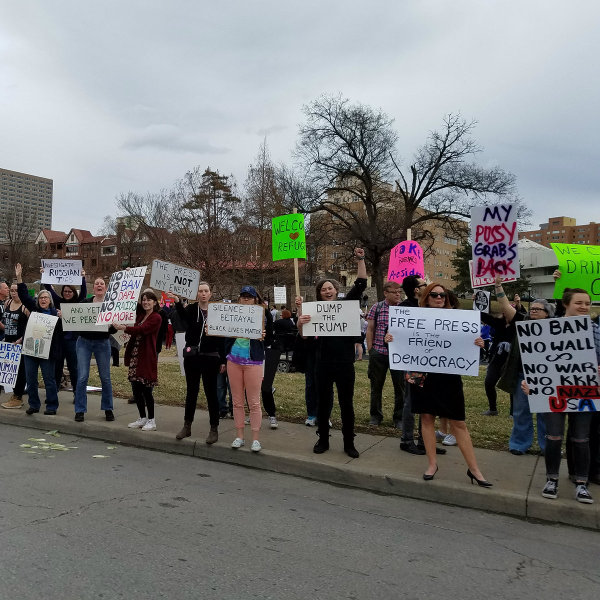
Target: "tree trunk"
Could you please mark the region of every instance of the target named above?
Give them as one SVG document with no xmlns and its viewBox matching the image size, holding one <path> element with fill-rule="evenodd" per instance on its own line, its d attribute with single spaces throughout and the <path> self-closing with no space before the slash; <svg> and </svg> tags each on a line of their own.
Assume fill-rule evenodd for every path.
<svg viewBox="0 0 600 600">
<path fill-rule="evenodd" d="M 372 281 L 372 285 L 375 285 L 377 294 L 378 301 L 382 300 L 384 299 L 383 288 L 383 279 L 384 277 L 382 269 L 382 264 L 381 260 L 382 256 L 380 253 L 373 253 L 371 256 L 371 264 L 372 270 L 371 275 Z"/>
</svg>

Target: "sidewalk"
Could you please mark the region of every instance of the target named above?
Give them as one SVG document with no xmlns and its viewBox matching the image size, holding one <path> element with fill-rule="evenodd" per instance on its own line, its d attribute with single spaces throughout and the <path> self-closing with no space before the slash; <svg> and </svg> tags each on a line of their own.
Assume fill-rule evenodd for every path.
<svg viewBox="0 0 600 600">
<path fill-rule="evenodd" d="M 439 471 L 432 482 L 423 482 L 422 474 L 426 467 L 426 458 L 400 451 L 398 438 L 358 433 L 354 442 L 361 455 L 359 459 L 351 459 L 344 453 L 341 431 L 332 429 L 329 451 L 321 455 L 314 454 L 311 449 L 316 440 L 315 429 L 294 423 L 280 422 L 278 430 L 271 430 L 264 419 L 260 437 L 263 449 L 260 453 L 250 452 L 249 445 L 235 451 L 229 446 L 236 435 L 231 419 L 222 420 L 219 429 L 219 441 L 213 446 L 206 445 L 204 441 L 209 429 L 207 411 L 197 410 L 191 437 L 178 442 L 174 437 L 183 424 L 183 408 L 158 405 L 156 410 L 157 430 L 152 432 L 128 429 L 126 424 L 138 418 L 137 407 L 122 399 L 114 399 L 116 421 L 108 423 L 99 409 L 101 397 L 94 393 L 88 395 L 88 412 L 83 423 L 75 423 L 71 392 L 61 392 L 59 413 L 55 416 L 43 416 L 43 411 L 30 417 L 25 414 L 26 403 L 21 410 L 0 409 L 0 423 L 32 428 L 51 430 L 118 443 L 262 469 L 350 487 L 526 518 L 600 530 L 600 486 L 590 485 L 596 504 L 584 505 L 574 501 L 574 485 L 568 481 L 566 463 L 562 465 L 558 500 L 550 500 L 540 497 L 545 480 L 544 459 L 534 456 L 514 456 L 509 453 L 478 449 L 476 453 L 481 470 L 494 487 L 486 490 L 470 483 L 462 457 L 457 447 L 447 447 L 447 455 L 438 457 Z M 8 395 L 0 393 L 0 402 L 6 401 Z"/>
</svg>

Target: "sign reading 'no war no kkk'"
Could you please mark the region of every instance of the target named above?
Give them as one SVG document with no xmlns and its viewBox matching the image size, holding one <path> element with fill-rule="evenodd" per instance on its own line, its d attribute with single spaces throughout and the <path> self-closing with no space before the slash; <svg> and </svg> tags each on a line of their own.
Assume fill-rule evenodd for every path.
<svg viewBox="0 0 600 600">
<path fill-rule="evenodd" d="M 192 300 L 196 300 L 200 278 L 200 272 L 193 269 L 167 262 L 155 259 L 152 263 L 150 286 L 152 288 L 172 293 L 178 296 L 184 297 Z"/>
<path fill-rule="evenodd" d="M 561 278 L 555 281 L 554 298 L 561 298 L 565 288 L 582 288 L 589 292 L 593 301 L 600 301 L 600 246 L 596 245 L 561 244 L 551 243 L 552 248 L 558 260 L 558 268 L 561 272 Z"/>
<path fill-rule="evenodd" d="M 207 317 L 207 327 L 206 331 L 208 335 L 228 337 L 235 337 L 253 339 L 261 339 L 263 335 L 264 321 L 264 307 L 256 304 L 248 305 L 242 304 L 213 302 L 215 303 L 209 303 Z"/>
<path fill-rule="evenodd" d="M 474 344 L 475 340 L 480 334 L 480 313 L 477 311 L 391 306 L 389 310 L 388 332 L 393 336 L 393 342 L 388 344 L 390 369 L 436 373 L 461 374 L 475 376 L 479 375 L 479 359 L 480 349 Z"/>
<path fill-rule="evenodd" d="M 493 278 L 497 275 L 519 278 L 520 269 L 517 251 L 518 234 L 515 210 L 513 205 L 501 205 L 492 206 L 479 206 L 471 208 L 471 236 L 474 277 L 489 277 Z"/>
<path fill-rule="evenodd" d="M 96 326 L 98 315 L 101 309 L 102 303 L 89 303 L 65 303 L 61 304 L 61 310 L 63 329 L 65 331 L 108 331 L 110 325 Z"/>
<path fill-rule="evenodd" d="M 360 306 L 358 300 L 338 300 L 334 301 L 326 301 L 306 302 L 302 304 L 302 315 L 310 315 L 311 320 L 302 326 L 303 335 L 324 337 L 329 336 L 348 336 L 361 337 L 360 320 Z"/>
<path fill-rule="evenodd" d="M 144 266 L 116 272 L 112 274 L 98 315 L 97 326 L 114 323 L 119 324 L 131 325 L 135 324 L 137 302 L 140 294 L 147 266 Z"/>
<path fill-rule="evenodd" d="M 413 275 L 423 278 L 425 274 L 424 263 L 423 250 L 417 242 L 409 240 L 398 244 L 391 250 L 387 277 L 388 281 L 395 281 L 401 284 L 405 277 Z"/>
<path fill-rule="evenodd" d="M 82 285 L 82 260 L 42 259 L 41 264 L 43 269 L 41 282 L 45 284 L 57 284 Z"/>
<path fill-rule="evenodd" d="M 567 412 L 596 411 L 600 410 L 600 390 L 598 384 L 598 366 L 593 339 L 592 323 L 588 316 L 531 320 L 516 323 L 519 347 L 523 365 L 525 378 L 530 388 L 529 403 L 531 412 Z"/>
<path fill-rule="evenodd" d="M 273 261 L 296 258 L 306 258 L 306 247 L 304 223 L 304 216 L 301 214 L 291 214 L 272 218 L 272 249 Z"/>
</svg>

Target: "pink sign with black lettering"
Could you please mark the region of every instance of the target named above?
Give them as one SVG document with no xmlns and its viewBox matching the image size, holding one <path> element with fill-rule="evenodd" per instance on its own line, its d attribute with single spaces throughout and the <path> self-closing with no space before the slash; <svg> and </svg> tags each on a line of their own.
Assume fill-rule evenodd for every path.
<svg viewBox="0 0 600 600">
<path fill-rule="evenodd" d="M 423 251 L 420 245 L 416 241 L 408 240 L 398 244 L 391 250 L 387 277 L 388 281 L 395 281 L 401 284 L 405 277 L 412 275 L 416 275 L 423 278 L 425 273 L 424 264 Z"/>
</svg>

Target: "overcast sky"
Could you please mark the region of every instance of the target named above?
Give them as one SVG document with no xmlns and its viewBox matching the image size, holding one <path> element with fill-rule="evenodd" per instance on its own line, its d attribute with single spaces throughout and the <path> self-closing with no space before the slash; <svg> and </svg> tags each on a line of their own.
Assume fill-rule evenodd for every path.
<svg viewBox="0 0 600 600">
<path fill-rule="evenodd" d="M 119 193 L 155 191 L 169 186 L 198 164 L 234 175 L 240 187 L 265 135 L 274 162 L 290 162 L 304 105 L 324 93 L 341 93 L 352 100 L 380 108 L 395 119 L 401 155 L 408 161 L 446 114 L 454 111 L 479 122 L 474 136 L 484 149 L 478 160 L 485 165 L 498 165 L 516 175 L 519 194 L 534 211 L 533 226 L 559 215 L 576 217 L 579 223 L 600 220 L 600 162 L 598 113 L 600 105 L 600 5 L 597 1 L 513 0 L 222 0 L 216 3 L 199 0 L 19 0 L 0 3 L 0 167 L 54 179 L 53 228 L 67 231 L 73 226 L 97 232 L 105 215 L 115 213 L 114 199 Z"/>
</svg>

